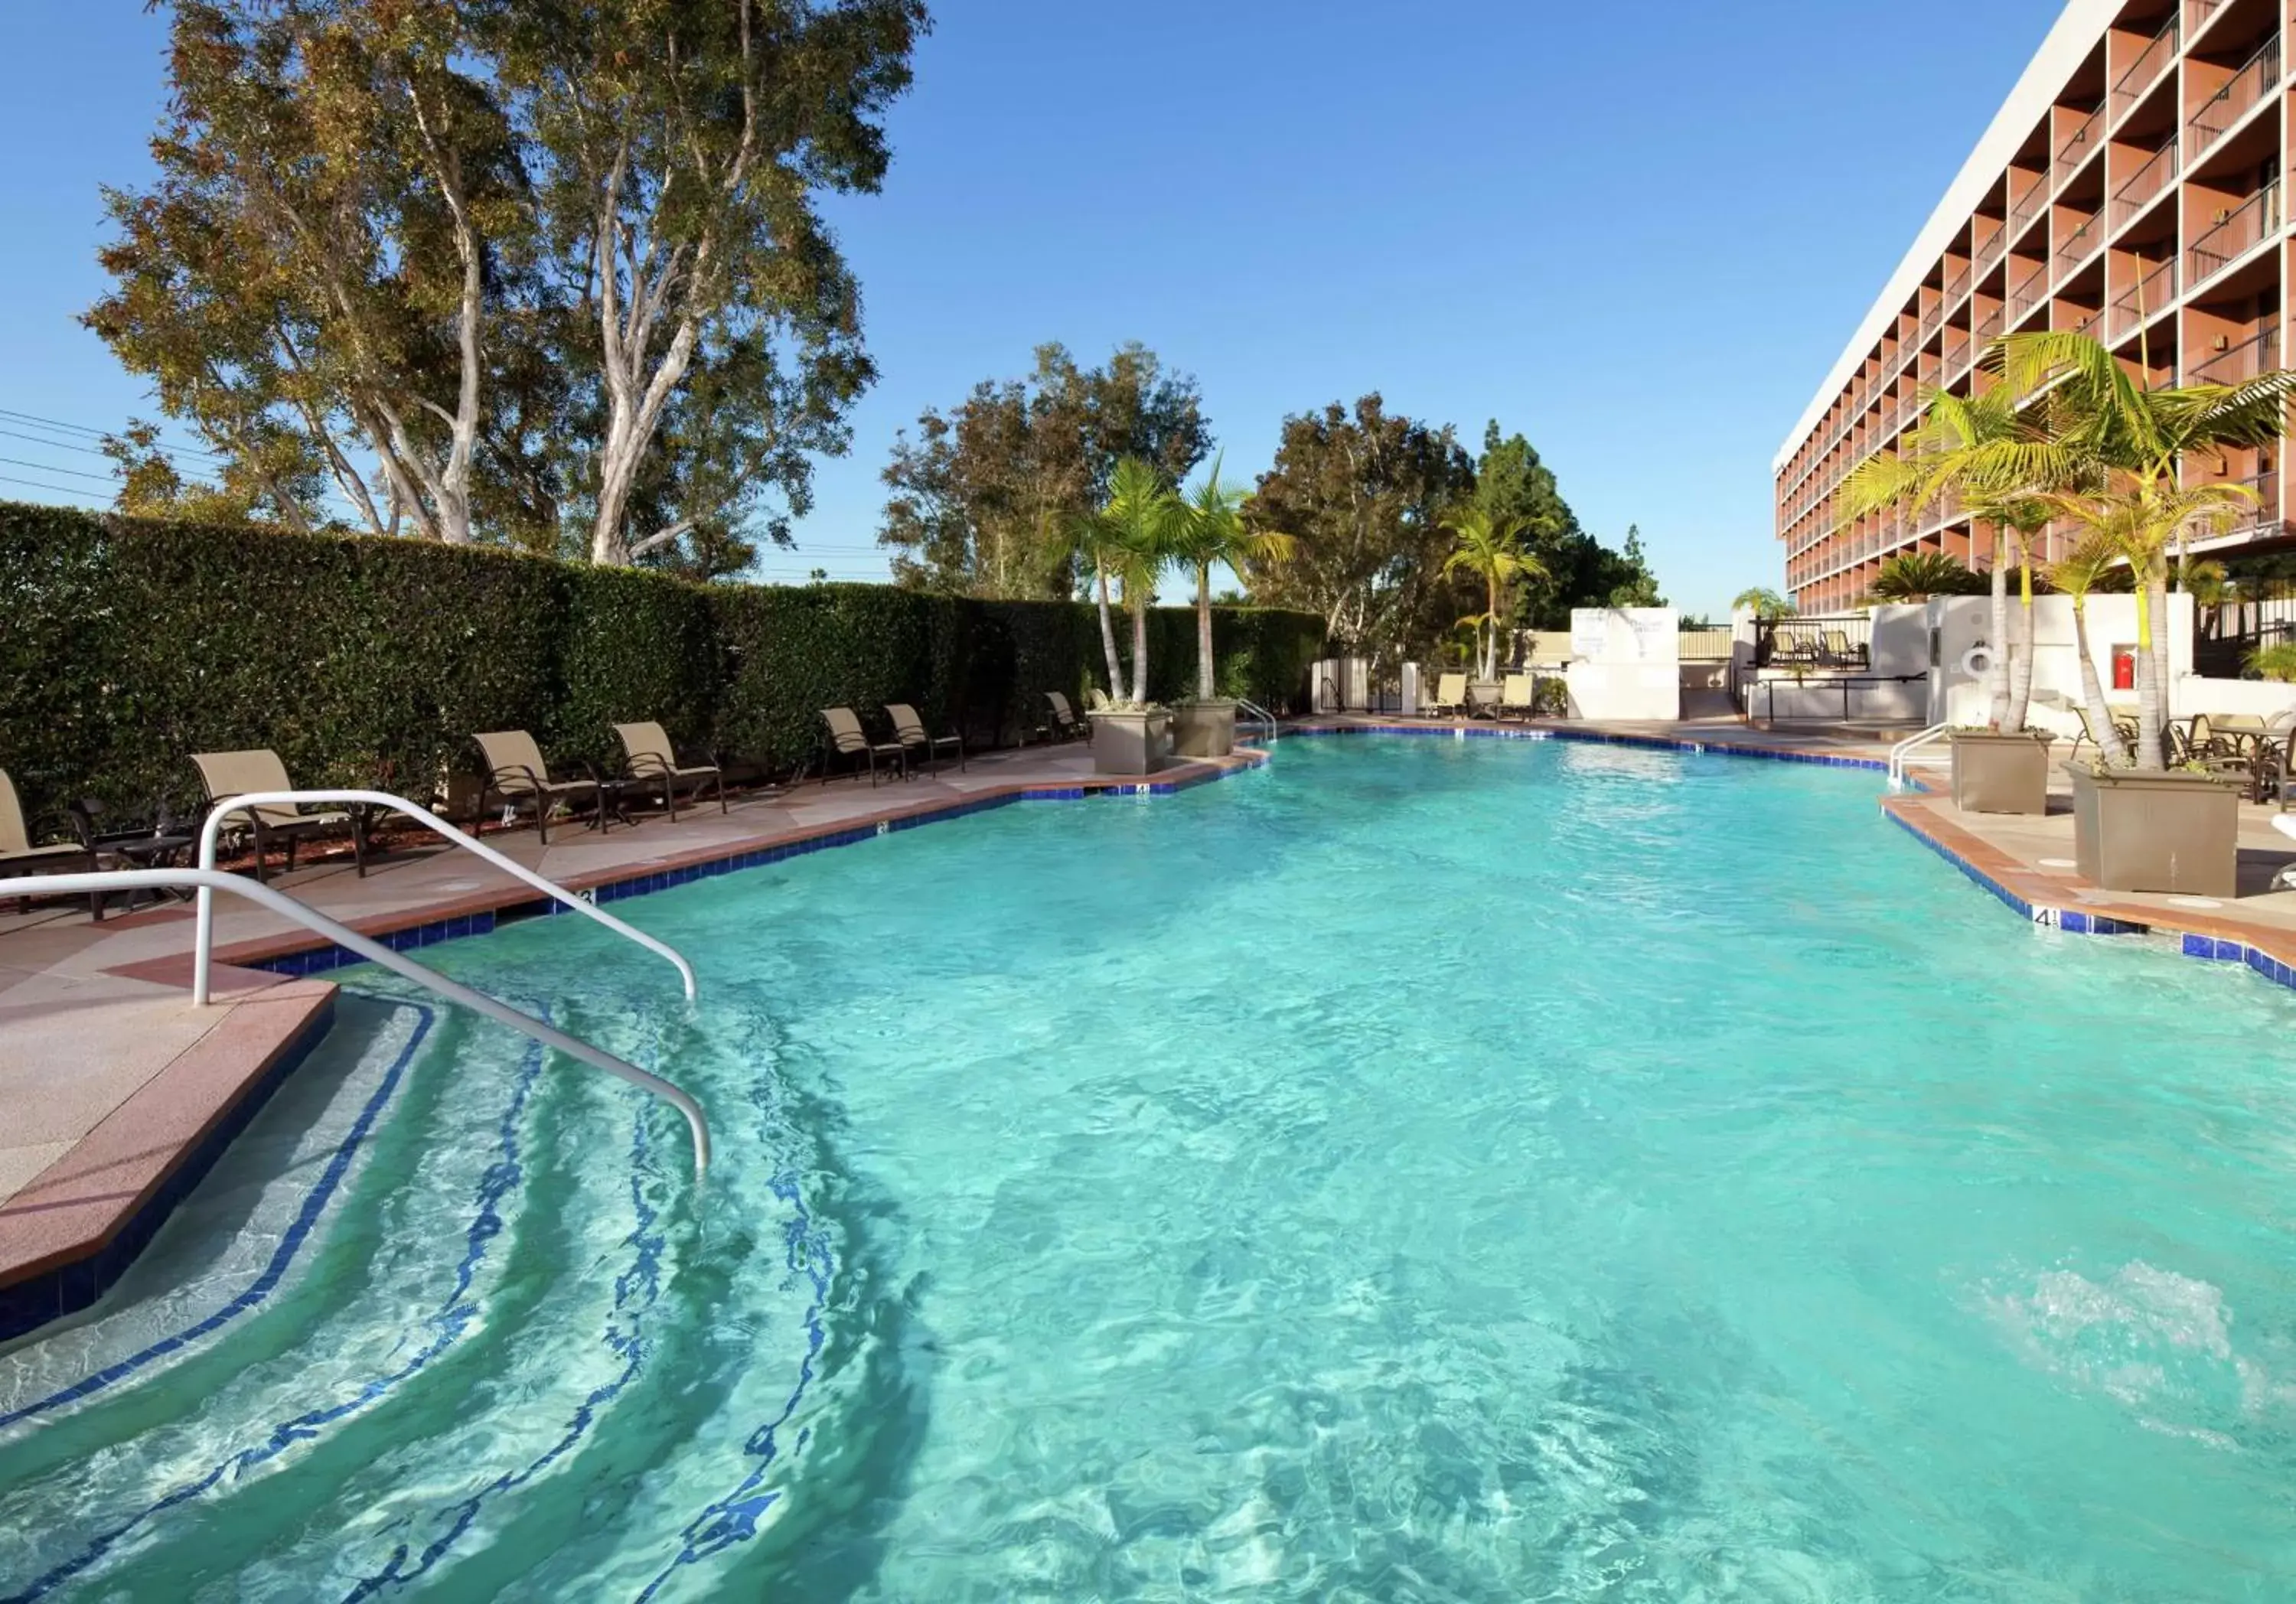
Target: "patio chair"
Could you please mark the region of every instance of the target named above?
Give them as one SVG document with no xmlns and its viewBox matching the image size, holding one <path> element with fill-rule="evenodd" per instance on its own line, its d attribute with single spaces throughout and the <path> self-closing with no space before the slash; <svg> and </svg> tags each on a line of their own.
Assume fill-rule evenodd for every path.
<svg viewBox="0 0 2296 1604">
<path fill-rule="evenodd" d="M 715 763 L 690 763 L 682 761 L 659 722 L 617 724 L 613 726 L 624 749 L 626 778 L 642 786 L 659 782 L 661 786 L 665 808 L 672 823 L 676 822 L 676 795 L 682 786 L 692 798 L 698 798 L 703 783 L 712 784 L 723 814 L 728 812 L 721 768 Z"/>
<path fill-rule="evenodd" d="M 306 813 L 300 804 L 268 804 L 248 809 L 230 808 L 231 798 L 245 794 L 293 790 L 281 759 L 268 748 L 191 755 L 199 773 L 211 807 L 242 814 L 250 820 L 256 861 L 256 879 L 262 883 L 268 845 L 274 837 L 285 842 L 285 871 L 292 872 L 298 846 L 302 838 L 348 830 L 358 877 L 365 876 L 365 829 L 361 814 L 334 808 Z"/>
<path fill-rule="evenodd" d="M 912 706 L 906 704 L 888 704 L 884 709 L 891 722 L 896 739 L 907 753 L 923 752 L 934 772 L 938 771 L 943 749 L 954 749 L 962 773 L 967 766 L 962 735 L 954 732 L 936 735 L 929 732 Z"/>
<path fill-rule="evenodd" d="M 873 790 L 878 784 L 878 758 L 884 757 L 898 765 L 902 779 L 906 777 L 906 749 L 900 741 L 879 742 L 871 741 L 865 732 L 857 716 L 849 707 L 820 709 L 832 746 L 823 763 L 823 782 L 825 786 L 832 776 L 834 758 L 840 757 L 865 758 Z"/>
<path fill-rule="evenodd" d="M 1536 679 L 1529 673 L 1509 673 L 1504 677 L 1497 716 L 1503 719 L 1512 717 L 1528 721 L 1534 716 Z"/>
<path fill-rule="evenodd" d="M 473 835 L 481 833 L 486 813 L 497 804 L 514 810 L 522 804 L 532 811 L 540 843 L 547 846 L 549 817 L 558 803 L 588 799 L 592 808 L 591 828 L 605 831 L 608 822 L 604 788 L 595 770 L 585 761 L 578 765 L 583 777 L 562 779 L 547 765 L 533 736 L 524 730 L 481 732 L 473 736 L 488 770 Z"/>
<path fill-rule="evenodd" d="M 1863 644 L 1852 644 L 1844 630 L 1830 627 L 1823 632 L 1823 655 L 1829 666 L 1863 668 L 1868 666 L 1868 648 Z"/>
<path fill-rule="evenodd" d="M 4 770 L 0 770 L 0 879 L 46 872 L 90 872 L 99 867 L 94 853 L 79 843 L 33 844 L 13 782 Z M 102 893 L 90 894 L 91 912 L 100 921 L 102 914 Z M 29 897 L 17 898 L 18 912 L 29 911 Z"/>
<path fill-rule="evenodd" d="M 1051 730 L 1055 738 L 1062 740 L 1085 738 L 1089 734 L 1089 724 L 1075 713 L 1063 692 L 1054 691 L 1046 693 L 1052 717 Z"/>
<path fill-rule="evenodd" d="M 1467 676 L 1463 673 L 1444 673 L 1439 676 L 1437 693 L 1422 710 L 1423 715 L 1428 716 L 1461 716 L 1467 711 Z"/>
<path fill-rule="evenodd" d="M 2259 799 L 2261 785 L 2257 752 L 2234 753 L 2217 745 L 2204 745 L 2199 738 L 2206 736 L 2207 721 L 2204 715 L 2194 721 L 2194 727 L 2189 731 L 2181 724 L 2170 723 L 2164 731 L 2169 762 L 2174 766 L 2199 769 L 2220 778 L 2239 780 L 2243 785 L 2243 795 L 2252 800 Z"/>
</svg>

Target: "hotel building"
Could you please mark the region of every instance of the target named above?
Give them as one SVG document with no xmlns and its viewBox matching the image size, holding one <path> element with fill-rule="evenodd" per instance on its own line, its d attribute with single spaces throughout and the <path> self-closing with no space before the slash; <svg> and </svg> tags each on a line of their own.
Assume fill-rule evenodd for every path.
<svg viewBox="0 0 2296 1604">
<path fill-rule="evenodd" d="M 2292 131 L 2283 34 L 2296 0 L 2071 0 L 1774 462 L 1777 534 L 1785 545 L 1786 584 L 1805 613 L 1839 609 L 1862 597 L 1885 558 L 1912 550 L 1941 551 L 1983 569 L 1989 540 L 1951 504 L 1841 524 L 1836 496 L 1844 476 L 1865 457 L 1893 446 L 1918 418 L 1920 393 L 1936 386 L 1965 393 L 1988 379 L 1975 364 L 1987 343 L 2003 332 L 2053 328 L 2091 331 L 2153 383 L 2236 381 L 2282 364 L 2291 270 L 2281 177 Z M 2296 542 L 2273 451 L 2187 463 L 2187 477 L 2247 482 L 2261 499 L 2240 528 L 2209 544 L 2221 556 Z"/>
</svg>

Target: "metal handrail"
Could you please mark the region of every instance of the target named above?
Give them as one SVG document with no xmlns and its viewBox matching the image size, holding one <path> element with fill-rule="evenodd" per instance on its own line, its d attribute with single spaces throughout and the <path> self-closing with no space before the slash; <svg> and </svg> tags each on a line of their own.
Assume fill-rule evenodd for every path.
<svg viewBox="0 0 2296 1604">
<path fill-rule="evenodd" d="M 204 898 L 217 889 L 245 897 L 433 992 L 668 1101 L 685 1117 L 693 1141 L 697 1180 L 706 1174 L 711 1150 L 705 1117 L 697 1101 L 676 1084 L 430 970 L 266 885 L 209 868 L 92 872 L 0 879 L 0 898 L 93 892 L 195 887 Z"/>
<path fill-rule="evenodd" d="M 1956 726 L 1946 722 L 1932 725 L 1893 745 L 1889 754 L 1888 782 L 1890 790 L 1903 790 L 1906 781 L 1906 771 L 1914 752 L 1946 736 Z"/>
<path fill-rule="evenodd" d="M 1279 723 L 1271 712 L 1250 699 L 1239 697 L 1236 700 L 1238 708 L 1250 717 L 1253 722 L 1267 725 L 1269 741 L 1280 737 Z"/>
<path fill-rule="evenodd" d="M 674 948 L 598 908 L 594 903 L 560 886 L 448 824 L 416 803 L 389 793 L 359 790 L 316 790 L 242 793 L 223 799 L 209 814 L 201 831 L 198 867 L 203 871 L 214 869 L 218 835 L 227 817 L 259 807 L 305 803 L 358 804 L 392 810 L 619 935 L 662 956 L 679 971 L 687 1002 L 696 998 L 696 979 L 691 965 Z M 193 1002 L 204 1006 L 209 996 L 209 973 L 213 945 L 213 907 L 211 896 L 202 888 L 197 903 Z"/>
</svg>

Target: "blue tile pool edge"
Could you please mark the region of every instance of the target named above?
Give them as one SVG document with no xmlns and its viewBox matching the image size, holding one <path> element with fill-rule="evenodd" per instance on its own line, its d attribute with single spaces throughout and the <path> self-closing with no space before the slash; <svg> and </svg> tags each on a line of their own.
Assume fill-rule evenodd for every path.
<svg viewBox="0 0 2296 1604">
<path fill-rule="evenodd" d="M 1023 785 L 1013 790 L 821 833 L 770 847 L 730 852 L 724 856 L 668 869 L 636 872 L 585 888 L 579 894 L 598 905 L 663 891 L 708 878 L 759 867 L 824 850 L 855 845 L 899 831 L 972 816 L 1021 803 L 1078 801 L 1101 798 L 1167 797 L 1261 768 L 1266 754 L 1245 749 L 1243 762 L 1164 779 L 1132 782 Z M 496 909 L 418 923 L 372 937 L 392 950 L 404 952 L 470 936 L 490 934 L 502 924 L 529 917 L 570 914 L 573 910 L 546 896 L 506 903 Z M 319 974 L 367 962 L 360 953 L 324 942 L 274 956 L 242 962 L 240 967 L 299 977 Z"/>
<path fill-rule="evenodd" d="M 1884 808 L 1884 815 L 2021 918 L 2038 927 L 2085 937 L 2174 937 L 2182 956 L 2214 962 L 2239 962 L 2278 986 L 2296 990 L 2296 968 L 2258 947 L 2243 942 L 2116 919 L 2084 911 L 2035 904 L 2021 897 L 1896 811 Z M 1292 736 L 1381 734 L 1460 739 L 1470 738 L 1578 741 L 1717 756 L 1767 759 L 1887 773 L 1889 765 L 1878 759 L 1774 749 L 1736 743 L 1546 726 L 1355 724 L 1311 727 L 1286 732 Z"/>
<path fill-rule="evenodd" d="M 241 1089 L 215 1122 L 102 1245 L 81 1257 L 32 1274 L 0 1289 L 0 1341 L 10 1341 L 53 1321 L 90 1307 L 111 1287 L 150 1242 L 163 1223 L 278 1089 L 333 1027 L 337 998 L 332 993 L 275 1053 L 270 1063 Z"/>
<path fill-rule="evenodd" d="M 1239 750 L 1256 760 L 1171 779 L 1123 783 L 1030 786 L 668 870 L 634 874 L 594 887 L 584 894 L 599 904 L 674 888 L 696 880 L 865 841 L 899 831 L 960 819 L 1021 803 L 1168 796 L 1259 769 L 1267 758 L 1257 739 L 1239 741 Z M 1887 773 L 1884 759 L 1759 747 L 1743 743 L 1545 725 L 1360 724 L 1305 726 L 1283 732 L 1283 739 L 1374 735 L 1461 740 L 1555 741 Z M 2077 910 L 2036 906 L 2012 892 L 1898 814 L 1888 817 L 2022 919 L 2038 926 L 2084 936 L 2177 936 L 2184 955 L 2212 962 L 2240 962 L 2276 983 L 2296 989 L 2296 970 L 2253 945 L 2112 919 Z M 418 924 L 375 938 L 399 951 L 494 930 L 499 922 L 535 915 L 565 915 L 570 909 L 539 897 L 484 912 Z M 366 962 L 357 954 L 329 943 L 244 965 L 289 975 L 307 975 Z"/>
</svg>

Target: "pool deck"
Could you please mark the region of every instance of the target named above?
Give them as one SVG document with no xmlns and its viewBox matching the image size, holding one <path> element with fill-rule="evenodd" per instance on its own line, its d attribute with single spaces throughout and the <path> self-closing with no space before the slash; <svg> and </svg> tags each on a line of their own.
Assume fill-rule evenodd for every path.
<svg viewBox="0 0 2296 1604">
<path fill-rule="evenodd" d="M 225 899 L 217 915 L 216 1002 L 197 1010 L 188 1001 L 193 923 L 188 907 L 171 904 L 92 923 L 82 904 L 37 904 L 29 914 L 0 913 L 0 1340 L 92 1302 L 330 1023 L 336 989 L 318 976 L 347 955 L 268 911 Z M 1072 745 L 982 755 L 968 769 L 875 787 L 852 780 L 754 796 L 600 832 L 562 827 L 545 849 L 527 827 L 485 838 L 517 862 L 603 903 L 801 852 L 1012 802 L 1184 789 L 1254 766 L 1258 756 L 1167 768 L 1149 782 L 1094 777 L 1088 751 Z M 2067 929 L 2180 937 L 2185 952 L 2296 976 L 2296 893 L 2268 889 L 2296 846 L 2269 828 L 2269 809 L 2243 809 L 2242 897 L 2219 907 L 2095 890 L 2075 877 L 2069 794 L 2044 819 L 1962 814 L 1939 795 L 1885 797 L 1887 814 L 2028 917 Z M 428 847 L 386 856 L 358 879 L 347 860 L 324 859 L 272 881 L 333 919 L 405 949 L 477 932 L 547 909 L 536 892 L 468 854 Z M 1296 721 L 1300 735 L 1404 727 L 1480 736 L 1539 734 L 1872 767 L 1886 759 L 1890 735 L 1845 729 L 1759 730 L 1730 718 L 1673 723 L 1513 726 L 1356 716 Z"/>
</svg>

